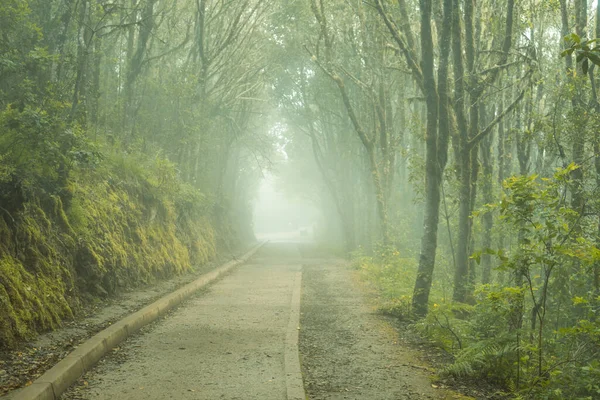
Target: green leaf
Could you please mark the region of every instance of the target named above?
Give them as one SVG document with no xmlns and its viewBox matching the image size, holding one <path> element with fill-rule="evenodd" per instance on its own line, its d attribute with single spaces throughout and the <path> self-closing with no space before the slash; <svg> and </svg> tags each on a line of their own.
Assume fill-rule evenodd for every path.
<svg viewBox="0 0 600 400">
<path fill-rule="evenodd" d="M 564 40 L 567 42 L 571 42 L 576 44 L 580 44 L 581 42 L 581 38 L 576 33 L 572 33 L 564 37 Z"/>
<path fill-rule="evenodd" d="M 600 66 L 600 56 L 596 51 L 592 51 L 588 53 L 587 56 L 590 61 L 596 65 Z"/>
</svg>

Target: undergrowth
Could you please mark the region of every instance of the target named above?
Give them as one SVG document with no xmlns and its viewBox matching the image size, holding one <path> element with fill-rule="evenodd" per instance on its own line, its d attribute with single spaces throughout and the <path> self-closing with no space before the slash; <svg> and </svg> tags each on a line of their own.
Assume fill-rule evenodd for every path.
<svg viewBox="0 0 600 400">
<path fill-rule="evenodd" d="M 594 298 L 576 297 L 562 304 L 556 304 L 563 311 L 545 329 L 543 358 L 539 357 L 538 337 L 530 324 L 526 310 L 531 310 L 534 306 L 525 287 L 504 286 L 497 284 L 477 285 L 470 304 L 454 303 L 447 301 L 440 280 L 444 278 L 441 270 L 435 279 L 430 298 L 429 313 L 424 319 L 418 320 L 411 315 L 411 299 L 417 262 L 412 258 L 406 258 L 394 250 L 366 252 L 360 249 L 353 256 L 353 267 L 361 272 L 362 277 L 379 292 L 379 308 L 381 312 L 408 321 L 421 336 L 425 337 L 452 356 L 453 362 L 439 368 L 438 375 L 457 380 L 467 379 L 473 382 L 486 382 L 500 391 L 495 394 L 517 399 L 600 399 L 600 330 L 598 326 Z M 574 314 L 578 315 L 577 320 L 568 317 Z"/>
<path fill-rule="evenodd" d="M 217 235 L 211 215 L 212 201 L 191 187 L 179 181 L 174 166 L 164 159 L 120 154 L 106 151 L 102 161 L 90 167 L 90 163 L 71 166 L 68 178 L 62 180 L 49 178 L 46 185 L 38 184 L 43 175 L 32 169 L 0 170 L 0 305 L 0 347 L 11 347 L 19 340 L 31 338 L 38 332 L 54 329 L 65 319 L 71 318 L 83 302 L 113 294 L 119 290 L 179 274 L 212 259 L 217 251 Z"/>
<path fill-rule="evenodd" d="M 387 248 L 380 248 L 371 254 L 367 253 L 361 246 L 359 249 L 352 254 L 352 267 L 360 271 L 362 277 L 373 285 L 379 294 L 379 309 L 382 313 L 400 318 L 410 318 L 411 298 L 411 288 L 409 282 L 413 281 L 416 277 L 416 261 L 412 258 L 403 257 L 398 250 Z"/>
</svg>

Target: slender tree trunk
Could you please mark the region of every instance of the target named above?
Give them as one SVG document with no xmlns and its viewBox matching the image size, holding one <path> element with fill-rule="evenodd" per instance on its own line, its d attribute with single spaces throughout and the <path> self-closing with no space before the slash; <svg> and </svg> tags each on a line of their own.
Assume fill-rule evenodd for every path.
<svg viewBox="0 0 600 400">
<path fill-rule="evenodd" d="M 124 69 L 124 73 L 121 73 L 121 67 L 119 73 L 124 79 L 122 80 L 123 86 L 123 105 L 122 103 L 123 110 L 122 125 L 123 133 L 127 131 L 130 124 L 130 118 L 132 106 L 133 92 L 134 87 L 131 87 L 130 76 L 129 72 L 131 69 L 131 64 L 134 57 L 134 50 L 136 38 L 136 26 L 134 22 L 137 18 L 138 13 L 137 10 L 137 4 L 138 0 L 130 0 L 130 7 L 131 13 L 129 23 L 130 24 L 127 30 L 127 36 L 126 57 L 124 61 L 125 65 Z M 119 82 L 119 86 L 121 86 L 121 82 Z"/>
<path fill-rule="evenodd" d="M 326 168 L 323 155 L 317 139 L 313 131 L 311 133 L 311 144 L 315 161 L 335 206 L 342 227 L 342 231 L 344 236 L 344 240 L 347 252 L 353 251 L 356 247 L 356 242 L 354 222 L 354 218 L 353 213 L 347 213 L 344 207 L 344 203 L 340 197 L 337 189 Z"/>
<path fill-rule="evenodd" d="M 157 0 L 148 0 L 143 8 L 140 16 L 141 20 L 139 24 L 139 31 L 136 44 L 136 48 L 129 60 L 128 69 L 124 86 L 125 94 L 125 131 L 130 130 L 130 137 L 133 137 L 135 133 L 135 115 L 137 111 L 135 104 L 135 84 L 138 77 L 141 73 L 148 48 L 148 43 L 151 37 L 151 33 L 154 28 L 154 7 Z M 130 32 L 130 39 L 131 41 L 133 32 Z"/>
<path fill-rule="evenodd" d="M 374 148 L 367 148 L 370 172 L 374 187 L 377 207 L 377 212 L 379 219 L 382 239 L 385 246 L 391 244 L 391 239 L 389 233 L 389 225 L 387 207 L 384 186 L 383 188 L 381 177 L 378 166 Z"/>
<path fill-rule="evenodd" d="M 464 0 L 464 26 L 465 36 L 464 45 L 466 60 L 466 74 L 463 79 L 467 79 L 468 84 L 469 116 L 469 121 L 466 135 L 462 136 L 461 152 L 463 170 L 461 170 L 460 191 L 459 232 L 457 251 L 457 261 L 460 274 L 455 275 L 455 291 L 459 291 L 454 300 L 464 301 L 471 290 L 475 277 L 475 270 L 470 256 L 473 244 L 471 216 L 476 196 L 476 188 L 478 169 L 478 146 L 472 147 L 469 142 L 479 132 L 479 113 L 480 105 L 479 100 L 483 89 L 476 81 L 474 22 L 474 0 Z"/>
<path fill-rule="evenodd" d="M 463 144 L 460 150 L 461 161 L 460 166 L 459 199 L 458 236 L 457 249 L 457 265 L 454 280 L 454 292 L 453 299 L 456 301 L 464 301 L 469 291 L 467 287 L 468 283 L 469 269 L 468 247 L 470 240 L 471 227 L 470 220 L 471 209 L 470 205 L 471 191 L 470 179 L 471 175 L 471 161 L 469 147 Z"/>
<path fill-rule="evenodd" d="M 351 101 L 344 81 L 332 68 L 332 39 L 328 29 L 326 15 L 324 11 L 324 4 L 321 0 L 318 5 L 315 0 L 311 0 L 311 9 L 319 26 L 321 31 L 321 35 L 325 48 L 325 59 L 327 65 L 319 64 L 322 69 L 332 80 L 337 85 L 348 117 L 367 154 L 369 171 L 370 173 L 376 199 L 377 214 L 380 223 L 381 235 L 384 246 L 387 246 L 391 244 L 385 186 L 386 179 L 385 172 L 385 166 L 383 166 L 383 175 L 380 167 L 376 151 L 376 135 L 370 134 L 365 129 L 359 118 Z M 386 160 L 381 160 L 383 165 Z M 385 117 L 381 120 L 385 122 Z M 376 114 L 373 118 L 377 118 Z"/>
<path fill-rule="evenodd" d="M 73 93 L 71 110 L 69 116 L 70 121 L 74 120 L 78 111 L 81 99 L 86 97 L 86 77 L 87 73 L 88 47 L 92 39 L 92 34 L 90 25 L 89 14 L 90 13 L 88 0 L 84 0 L 79 3 L 80 11 L 79 9 L 77 59 L 77 69 L 74 89 Z M 83 120 L 85 123 L 85 118 Z"/>
<path fill-rule="evenodd" d="M 481 97 L 488 86 L 494 83 L 500 73 L 499 69 L 492 71 L 481 83 L 477 80 L 475 56 L 475 42 L 473 21 L 475 0 L 464 0 L 464 51 L 466 63 L 466 74 L 462 59 L 463 49 L 460 13 L 461 9 L 458 5 L 454 6 L 452 37 L 454 61 L 456 113 L 459 132 L 457 136 L 459 143 L 458 149 L 459 185 L 459 200 L 458 237 L 453 299 L 463 303 L 467 298 L 471 290 L 469 283 L 469 278 L 475 276 L 470 270 L 469 259 L 472 228 L 471 214 L 473 209 L 475 196 L 478 170 L 477 157 L 477 150 L 478 144 L 476 138 L 481 138 L 479 128 L 479 112 Z M 514 0 L 508 0 L 506 18 L 505 33 L 499 65 L 506 64 L 512 43 L 512 32 L 513 24 Z M 467 124 L 465 113 L 465 96 L 466 92 L 464 81 L 468 81 L 469 120 Z"/>
<path fill-rule="evenodd" d="M 596 137 L 593 144 L 594 158 L 594 163 L 596 175 L 596 185 L 600 188 L 600 142 L 598 137 Z M 593 287 L 596 295 L 600 295 L 600 262 L 595 262 L 593 269 Z M 596 37 L 600 37 L 600 7 L 597 6 L 596 11 L 596 22 L 595 33 Z M 596 246 L 600 249 L 600 212 L 598 215 L 596 239 Z M 597 92 L 593 91 L 593 95 L 596 106 L 596 112 L 600 114 L 600 104 L 598 100 Z M 596 84 L 597 80 L 592 72 L 591 78 Z M 597 87 L 597 84 L 592 87 Z M 600 300 L 600 297 L 596 298 Z"/>
<path fill-rule="evenodd" d="M 479 150 L 480 146 L 471 146 L 471 157 L 470 198 L 469 204 L 470 208 L 469 217 L 469 228 L 470 234 L 468 250 L 468 255 L 472 254 L 475 248 L 475 235 L 473 235 L 473 220 L 472 216 L 476 206 L 478 178 L 480 168 L 479 157 Z M 469 256 L 469 284 L 470 288 L 474 287 L 477 279 L 477 266 L 475 260 Z M 481 106 L 477 108 L 480 110 Z"/>
<path fill-rule="evenodd" d="M 63 77 L 64 53 L 64 49 L 68 38 L 71 22 L 75 9 L 74 4 L 76 4 L 76 0 L 65 0 L 64 5 L 65 11 L 62 16 L 61 19 L 62 24 L 60 33 L 58 34 L 55 53 L 59 56 L 53 61 L 52 71 L 53 69 L 53 81 L 58 82 L 62 81 Z M 54 53 L 53 49 L 50 49 L 51 53 Z"/>
<path fill-rule="evenodd" d="M 480 146 L 480 150 L 482 157 L 483 182 L 482 189 L 483 200 L 484 204 L 491 204 L 494 202 L 493 189 L 493 164 L 491 147 L 493 140 L 492 134 L 482 140 Z M 492 247 L 493 216 L 491 212 L 487 212 L 483 214 L 482 248 L 487 249 Z M 490 283 L 491 277 L 492 257 L 488 254 L 483 254 L 481 258 L 482 277 L 481 282 L 484 284 Z M 485 115 L 482 108 L 483 117 L 486 122 Z"/>
<path fill-rule="evenodd" d="M 450 40 L 452 0 L 444 0 L 444 15 L 442 24 L 440 62 L 438 73 L 438 89 L 436 90 L 433 67 L 434 63 L 433 42 L 430 22 L 431 18 L 431 1 L 421 0 L 421 53 L 427 111 L 426 152 L 426 188 L 424 224 L 424 230 L 421 242 L 421 250 L 417 275 L 412 300 L 413 312 L 419 316 L 423 316 L 427 313 L 436 255 L 439 220 L 439 211 L 441 196 L 440 187 L 447 158 L 449 127 L 449 118 L 447 85 L 448 81 L 448 61 L 450 49 Z"/>
<path fill-rule="evenodd" d="M 455 108 L 458 131 L 457 137 L 458 141 L 457 152 L 458 157 L 457 161 L 459 181 L 459 206 L 458 229 L 458 237 L 456 262 L 457 262 L 454 279 L 454 288 L 453 299 L 457 301 L 464 301 L 467 292 L 468 262 L 469 224 L 470 204 L 470 150 L 468 144 L 468 128 L 465 113 L 465 91 L 462 36 L 460 24 L 460 6 L 458 2 L 454 4 L 452 16 L 452 49 L 454 70 Z"/>
<path fill-rule="evenodd" d="M 102 38 L 96 37 L 94 41 L 94 56 L 92 68 L 92 74 L 91 86 L 88 97 L 88 108 L 90 116 L 90 121 L 94 126 L 95 132 L 97 132 L 100 93 L 101 71 L 103 57 L 102 50 Z"/>
<path fill-rule="evenodd" d="M 583 208 L 585 199 L 584 200 L 583 166 L 572 171 L 571 176 L 573 184 L 571 207 L 575 210 L 581 213 Z M 576 26 L 576 31 L 582 40 L 586 40 L 587 30 L 587 0 L 575 0 Z M 572 158 L 574 163 L 579 166 L 583 165 L 585 156 L 584 152 L 585 148 L 585 135 L 575 135 L 573 139 L 572 150 Z M 573 99 L 573 103 L 578 108 L 582 106 L 583 102 L 580 95 L 575 92 Z"/>
<path fill-rule="evenodd" d="M 498 157 L 497 165 L 498 163 L 497 179 L 498 185 L 500 189 L 502 189 L 504 180 L 506 176 L 506 151 L 505 128 L 505 120 L 499 122 L 498 130 L 497 159 Z M 505 251 L 505 237 L 504 233 L 501 229 L 498 235 L 498 249 Z M 499 106 L 500 110 L 504 109 L 504 95 L 501 95 Z M 501 282 L 504 278 L 504 273 L 500 273 L 499 279 Z"/>
</svg>

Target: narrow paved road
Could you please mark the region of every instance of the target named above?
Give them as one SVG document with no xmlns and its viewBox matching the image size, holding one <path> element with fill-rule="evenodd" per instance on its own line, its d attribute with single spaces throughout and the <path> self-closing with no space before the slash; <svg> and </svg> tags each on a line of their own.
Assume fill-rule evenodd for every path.
<svg viewBox="0 0 600 400">
<path fill-rule="evenodd" d="M 293 299 L 299 300 L 301 279 L 306 282 L 303 286 L 300 340 L 307 395 L 312 399 L 419 399 L 447 398 L 442 393 L 434 390 L 423 371 L 400 366 L 409 363 L 401 349 L 365 304 L 350 277 L 350 272 L 336 259 L 313 253 L 309 246 L 290 243 L 273 243 L 264 247 L 251 260 L 161 320 L 145 328 L 104 360 L 64 395 L 64 399 L 163 399 L 292 400 L 288 396 L 290 383 L 300 376 L 299 371 L 289 371 L 290 331 L 297 328 L 293 315 Z"/>
<path fill-rule="evenodd" d="M 292 244 L 279 244 L 265 247 L 251 261 L 185 304 L 166 318 L 152 325 L 130 340 L 112 356 L 83 378 L 88 385 L 76 387 L 66 394 L 65 398 L 98 399 L 248 399 L 276 400 L 286 399 L 286 378 L 284 364 L 285 341 L 290 315 L 290 305 L 294 285 L 299 285 L 298 276 L 302 266 L 285 260 L 300 260 L 297 246 Z"/>
</svg>

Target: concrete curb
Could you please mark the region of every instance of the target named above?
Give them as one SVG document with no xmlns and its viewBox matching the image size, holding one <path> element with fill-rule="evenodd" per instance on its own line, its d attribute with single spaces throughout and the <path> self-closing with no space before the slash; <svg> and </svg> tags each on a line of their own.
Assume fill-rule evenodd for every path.
<svg viewBox="0 0 600 400">
<path fill-rule="evenodd" d="M 306 396 L 304 388 L 302 374 L 300 364 L 298 341 L 299 337 L 300 323 L 301 280 L 302 278 L 302 272 L 300 271 L 295 274 L 291 303 L 291 311 L 286 336 L 284 359 L 284 365 L 286 377 L 287 400 L 306 400 Z"/>
<path fill-rule="evenodd" d="M 261 242 L 238 259 L 229 262 L 208 273 L 201 276 L 197 279 L 108 327 L 80 345 L 72 352 L 30 385 L 21 390 L 12 397 L 6 396 L 14 400 L 58 400 L 63 392 L 78 380 L 84 372 L 89 370 L 108 352 L 144 326 L 154 321 L 193 295 L 195 292 L 213 282 L 237 266 L 244 263 L 258 251 L 267 242 Z"/>
</svg>

